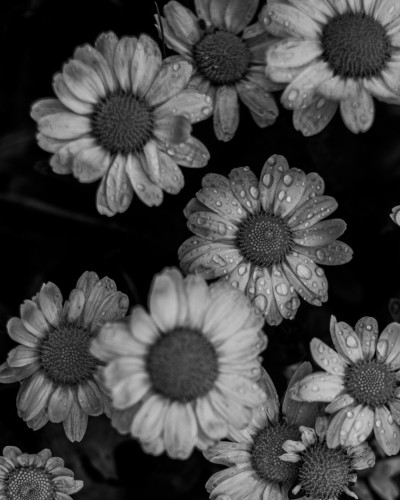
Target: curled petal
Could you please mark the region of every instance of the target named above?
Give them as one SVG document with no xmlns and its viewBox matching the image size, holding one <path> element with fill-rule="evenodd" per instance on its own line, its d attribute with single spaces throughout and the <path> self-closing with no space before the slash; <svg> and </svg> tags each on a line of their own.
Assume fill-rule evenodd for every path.
<svg viewBox="0 0 400 500">
<path fill-rule="evenodd" d="M 328 374 L 325 372 L 315 372 L 295 384 L 290 391 L 291 396 L 296 399 L 301 401 L 316 402 L 329 402 L 336 398 L 344 388 L 344 382 L 342 377 L 335 375 Z"/>
</svg>

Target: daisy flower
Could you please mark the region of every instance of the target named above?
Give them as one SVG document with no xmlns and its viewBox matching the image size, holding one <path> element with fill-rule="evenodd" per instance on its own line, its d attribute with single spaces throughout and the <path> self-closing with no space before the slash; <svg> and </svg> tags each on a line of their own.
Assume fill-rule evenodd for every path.
<svg viewBox="0 0 400 500">
<path fill-rule="evenodd" d="M 31 300 L 26 300 L 20 308 L 21 318 L 12 317 L 7 324 L 8 333 L 12 339 L 20 344 L 8 353 L 7 361 L 0 366 L 0 383 L 9 383 L 21 381 L 16 403 L 19 416 L 34 430 L 40 429 L 49 421 L 63 424 L 66 435 L 70 441 L 80 441 L 85 433 L 89 416 L 98 416 L 104 412 L 109 413 L 109 401 L 105 388 L 98 375 L 98 368 L 101 363 L 89 351 L 90 341 L 96 336 L 100 326 L 107 321 L 125 316 L 129 305 L 128 297 L 116 289 L 115 282 L 107 277 L 101 279 L 93 272 L 86 272 L 81 276 L 65 303 L 58 287 L 50 282 L 43 285 L 39 293 Z"/>
<path fill-rule="evenodd" d="M 157 27 L 167 46 L 180 54 L 193 65 L 194 69 L 189 85 L 210 96 L 214 103 L 214 113 L 213 117 L 215 134 L 219 140 L 228 141 L 232 139 L 239 124 L 239 99 L 248 109 L 258 127 L 266 127 L 274 123 L 278 115 L 278 108 L 270 91 L 282 89 L 282 84 L 273 83 L 265 74 L 265 50 L 277 39 L 268 34 L 261 23 L 249 24 L 258 8 L 259 0 L 196 0 L 195 5 L 196 14 L 176 1 L 170 1 L 164 7 L 164 17 L 157 19 Z"/>
<path fill-rule="evenodd" d="M 178 250 L 181 267 L 187 273 L 197 273 L 208 279 L 221 278 L 247 293 L 253 305 L 262 311 L 268 324 L 277 325 L 284 319 L 293 319 L 300 304 L 299 295 L 310 304 L 320 305 L 327 300 L 328 282 L 320 265 L 338 265 L 348 262 L 352 256 L 352 251 L 346 244 L 335 240 L 345 231 L 346 225 L 342 219 L 322 220 L 331 214 L 337 207 L 336 199 L 324 195 L 324 182 L 317 173 L 305 174 L 302 170 L 290 168 L 284 156 L 274 155 L 267 160 L 262 170 L 259 181 L 248 167 L 232 169 L 228 178 L 215 174 L 208 174 L 203 179 L 203 187 L 187 205 L 184 212 L 188 220 L 188 227 L 195 235 L 184 242 Z"/>
<path fill-rule="evenodd" d="M 182 58 L 176 56 L 163 60 L 158 45 L 148 36 L 117 38 L 113 32 L 100 34 L 94 46 L 86 45 L 77 48 L 72 59 L 63 66 L 62 72 L 55 75 L 53 85 L 57 99 L 41 99 L 32 106 L 32 116 L 38 125 L 37 141 L 41 148 L 53 154 L 50 161 L 51 168 L 58 174 L 73 174 L 80 182 L 89 183 L 102 179 L 97 192 L 97 210 L 108 217 L 124 211 L 129 207 L 134 193 L 148 206 L 160 205 L 163 199 L 163 191 L 175 194 L 182 189 L 184 182 L 179 165 L 190 167 L 202 167 L 208 162 L 209 153 L 203 144 L 191 136 L 191 125 L 209 116 L 212 110 L 211 98 L 192 89 L 185 89 L 192 73 L 192 66 Z"/>
<path fill-rule="evenodd" d="M 111 393 L 114 407 L 121 410 L 120 421 L 114 424 L 120 432 L 130 431 L 141 443 L 146 452 L 158 455 L 166 451 L 171 458 L 186 459 L 196 447 L 204 449 L 228 434 L 228 427 L 242 428 L 248 424 L 253 409 L 264 401 L 265 395 L 257 383 L 261 371 L 259 354 L 266 346 L 266 338 L 261 331 L 263 319 L 251 306 L 246 296 L 226 283 L 209 287 L 201 276 L 189 276 L 184 279 L 176 268 L 165 270 L 154 278 L 149 298 L 150 315 L 140 305 L 134 308 L 128 322 L 105 325 L 92 344 L 92 353 L 108 364 L 103 371 L 104 380 Z"/>
<path fill-rule="evenodd" d="M 332 315 L 330 329 L 331 335 L 336 351 L 330 348 L 323 342 L 315 338 L 311 341 L 310 348 L 314 360 L 324 371 L 313 373 L 294 385 L 291 392 L 293 398 L 304 401 L 316 401 L 329 403 L 326 407 L 326 412 L 334 415 L 327 430 L 327 442 L 330 447 L 335 447 L 340 444 L 354 446 L 365 441 L 373 430 L 378 443 L 386 455 L 396 455 L 400 449 L 400 323 L 390 323 L 378 337 L 378 324 L 374 318 L 365 317 L 356 322 L 355 331 L 346 323 L 338 322 Z"/>
<path fill-rule="evenodd" d="M 3 454 L 0 458 L 0 500 L 72 500 L 71 495 L 81 490 L 83 486 L 83 481 L 74 479 L 74 474 L 72 470 L 65 468 L 63 459 L 56 457 L 52 457 L 52 453 L 49 449 L 45 449 L 36 454 L 30 454 L 24 453 L 18 448 L 14 446 L 6 446 L 3 450 Z"/>
<path fill-rule="evenodd" d="M 224 465 L 229 468 L 218 472 L 211 477 L 206 484 L 206 488 L 210 495 L 211 500 L 219 500 L 219 495 L 234 500 L 241 500 L 245 498 L 253 500 L 288 500 L 288 492 L 298 474 L 298 468 L 297 464 L 285 462 L 279 458 L 284 451 L 282 447 L 283 443 L 289 439 L 295 440 L 300 438 L 299 425 L 313 425 L 317 412 L 316 405 L 301 403 L 291 400 L 287 391 L 284 399 L 281 413 L 278 396 L 272 381 L 264 369 L 261 384 L 267 395 L 267 401 L 255 411 L 251 424 L 244 430 L 235 432 L 230 436 L 235 442 L 222 441 L 203 453 L 210 462 Z M 289 384 L 289 387 L 300 378 L 311 372 L 311 364 L 303 363 L 297 370 Z"/>
<path fill-rule="evenodd" d="M 318 417 L 315 424 L 315 428 L 300 426 L 301 440 L 287 440 L 283 445 L 285 452 L 280 458 L 287 463 L 298 466 L 297 483 L 292 491 L 294 495 L 303 494 L 303 499 L 316 500 L 337 500 L 343 493 L 357 499 L 357 496 L 349 487 L 357 481 L 357 471 L 375 466 L 375 455 L 367 443 L 363 443 L 356 446 L 329 446 L 326 440 L 326 435 L 329 423 L 327 417 Z"/>
<path fill-rule="evenodd" d="M 400 457 L 395 457 L 387 458 L 377 457 L 375 465 L 373 469 L 365 471 L 365 476 L 361 475 L 362 479 L 359 478 L 357 483 L 353 488 L 355 492 L 360 500 L 374 500 L 373 492 L 374 493 L 383 500 L 395 500 L 400 494 L 399 488 L 395 481 L 392 478 L 400 473 Z"/>
<path fill-rule="evenodd" d="M 318 0 L 274 0 L 264 8 L 263 19 L 267 30 L 282 39 L 267 52 L 266 75 L 273 80 L 287 85 L 281 99 L 284 106 L 294 110 L 293 119 L 294 127 L 307 136 L 317 134 L 327 126 L 339 106 L 344 124 L 354 133 L 364 132 L 371 127 L 375 114 L 373 97 L 385 102 L 400 104 L 400 85 L 398 76 L 400 69 L 400 3 L 396 0 Z"/>
</svg>

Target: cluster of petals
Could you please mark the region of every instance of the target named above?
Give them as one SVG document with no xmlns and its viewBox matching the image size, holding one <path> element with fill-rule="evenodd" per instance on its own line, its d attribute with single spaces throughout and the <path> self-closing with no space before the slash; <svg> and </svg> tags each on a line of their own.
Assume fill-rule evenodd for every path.
<svg viewBox="0 0 400 500">
<path fill-rule="evenodd" d="M 83 486 L 83 481 L 74 479 L 74 472 L 64 466 L 64 459 L 57 457 L 52 457 L 52 452 L 48 449 L 44 449 L 36 454 L 30 454 L 24 453 L 18 448 L 14 446 L 6 446 L 0 459 L 0 500 L 23 499 L 37 499 L 72 500 L 71 495 L 81 490 Z"/>
<path fill-rule="evenodd" d="M 343 120 L 348 129 L 354 133 L 364 132 L 370 128 L 373 122 L 375 113 L 374 98 L 389 103 L 400 104 L 398 75 L 400 67 L 400 4 L 394 0 L 347 0 L 332 1 L 328 0 L 275 0 L 268 2 L 261 15 L 261 19 L 268 31 L 280 40 L 268 50 L 266 72 L 269 78 L 286 86 L 280 101 L 286 108 L 294 110 L 293 117 L 294 127 L 306 136 L 317 134 L 327 126 L 339 108 Z M 381 53 L 382 67 L 373 72 L 358 75 L 341 73 L 330 63 L 323 40 L 324 31 L 331 21 L 347 15 L 363 19 L 370 19 L 370 23 L 380 27 L 385 41 L 388 45 L 387 50 Z M 366 64 L 372 66 L 378 56 L 373 47 L 378 47 L 380 40 L 373 41 L 374 34 L 372 30 L 362 33 L 360 41 L 356 35 L 349 41 L 347 30 L 338 46 L 343 48 L 342 53 L 337 47 L 335 57 L 342 58 L 342 66 L 351 68 L 346 52 L 351 50 L 352 44 L 358 45 L 357 51 Z M 335 29 L 339 30 L 340 19 Z"/>
<path fill-rule="evenodd" d="M 271 92 L 281 89 L 282 85 L 274 82 L 265 75 L 265 51 L 277 39 L 270 35 L 259 22 L 249 25 L 259 5 L 259 0 L 197 0 L 195 4 L 195 14 L 178 2 L 170 1 L 164 7 L 164 17 L 157 19 L 159 32 L 169 47 L 180 54 L 193 65 L 194 71 L 189 85 L 210 96 L 214 104 L 213 125 L 218 140 L 227 141 L 232 139 L 239 125 L 240 117 L 239 99 L 247 108 L 258 127 L 266 127 L 274 123 L 278 115 L 278 109 Z M 213 81 L 203 73 L 196 62 L 195 51 L 197 44 L 213 33 L 225 33 L 236 37 L 245 48 L 249 61 L 243 75 L 235 81 L 225 83 Z M 226 57 L 234 57 L 226 46 Z"/>
<path fill-rule="evenodd" d="M 285 158 L 279 155 L 273 155 L 265 162 L 258 181 L 255 174 L 247 167 L 233 169 L 227 178 L 218 174 L 207 174 L 203 179 L 202 188 L 183 210 L 188 220 L 188 227 L 195 235 L 184 242 L 178 250 L 181 268 L 187 273 L 197 273 L 208 279 L 220 278 L 227 281 L 247 294 L 254 306 L 261 310 L 268 324 L 277 325 L 284 319 L 293 319 L 300 305 L 299 296 L 313 305 L 320 305 L 327 300 L 328 281 L 320 265 L 338 265 L 346 263 L 352 258 L 352 251 L 349 246 L 337 239 L 346 229 L 346 223 L 340 219 L 323 220 L 337 209 L 337 203 L 334 198 L 324 195 L 324 180 L 316 173 L 306 173 L 300 169 L 290 168 Z M 285 225 L 290 239 L 286 255 L 268 267 L 247 259 L 239 247 L 237 239 L 241 226 L 255 216 L 274 217 Z"/>
<path fill-rule="evenodd" d="M 206 488 L 210 495 L 210 500 L 240 500 L 244 498 L 251 498 L 251 500 L 287 500 L 292 483 L 280 483 L 261 478 L 254 468 L 251 455 L 253 447 L 254 437 L 261 430 L 283 422 L 290 426 L 297 427 L 314 425 L 318 410 L 316 405 L 295 401 L 289 397 L 289 388 L 312 370 L 310 363 L 303 363 L 296 371 L 290 381 L 281 408 L 278 395 L 271 379 L 264 369 L 260 382 L 267 395 L 267 401 L 254 411 L 252 420 L 247 428 L 231 432 L 230 436 L 231 442 L 221 441 L 204 452 L 204 456 L 213 463 L 224 465 L 228 468 L 214 474 L 206 483 Z M 268 450 L 270 454 L 277 450 Z"/>
<path fill-rule="evenodd" d="M 158 46 L 153 39 L 146 35 L 118 39 L 113 32 L 100 34 L 93 46 L 85 45 L 77 48 L 72 59 L 64 65 L 62 71 L 54 76 L 53 88 L 57 98 L 40 99 L 32 106 L 32 116 L 37 123 L 39 132 L 37 138 L 40 147 L 53 154 L 50 164 L 55 173 L 72 174 L 81 182 L 88 183 L 102 179 L 97 192 L 97 210 L 108 217 L 127 210 L 135 193 L 141 201 L 150 206 L 159 205 L 163 199 L 163 191 L 174 194 L 178 193 L 184 185 L 183 175 L 178 165 L 197 168 L 208 164 L 209 153 L 203 144 L 191 135 L 191 124 L 207 118 L 213 109 L 210 98 L 194 90 L 186 88 L 192 73 L 192 66 L 181 57 L 175 56 L 163 60 Z M 100 143 L 94 132 L 93 118 L 98 105 L 114 95 L 132 97 L 145 104 L 151 114 L 152 131 L 143 147 L 129 151 L 125 150 L 122 143 L 115 146 L 115 151 L 110 151 Z M 121 110 L 121 120 L 128 121 L 124 126 L 140 133 L 141 123 L 129 123 L 128 110 Z M 114 122 L 105 124 L 107 132 L 116 126 Z"/>
<path fill-rule="evenodd" d="M 257 384 L 261 371 L 259 354 L 266 346 L 266 337 L 261 331 L 263 319 L 251 306 L 246 296 L 226 283 L 209 287 L 202 277 L 191 275 L 184 278 L 176 268 L 168 268 L 154 278 L 149 297 L 149 315 L 142 306 L 134 306 L 128 321 L 105 324 L 92 344 L 92 352 L 106 363 L 103 373 L 105 383 L 110 391 L 115 412 L 113 416 L 113 425 L 122 433 L 129 432 L 139 440 L 145 452 L 158 455 L 165 451 L 171 458 L 186 459 L 195 447 L 205 449 L 228 434 L 230 428 L 243 428 L 248 424 L 253 410 L 265 400 L 265 394 Z M 171 338 L 182 330 L 197 332 L 213 347 L 218 364 L 218 373 L 211 389 L 200 397 L 184 400 L 172 399 L 155 387 L 147 361 L 151 348 L 163 339 Z M 194 362 L 189 371 L 197 372 L 197 366 Z M 168 364 L 170 356 L 167 352 L 165 356 Z M 170 366 L 173 373 L 177 366 Z"/>
<path fill-rule="evenodd" d="M 60 289 L 54 284 L 50 282 L 43 284 L 39 293 L 30 300 L 25 300 L 20 309 L 21 318 L 12 317 L 7 324 L 8 335 L 19 345 L 10 351 L 6 360 L 0 367 L 0 383 L 21 382 L 16 402 L 19 416 L 34 430 L 40 429 L 48 422 L 62 423 L 67 437 L 71 441 L 80 441 L 86 432 L 88 416 L 97 416 L 103 413 L 110 414 L 110 402 L 96 367 L 99 363 L 89 352 L 89 340 L 96 335 L 100 327 L 104 322 L 125 316 L 129 305 L 128 297 L 117 290 L 115 282 L 107 277 L 101 279 L 93 272 L 86 271 L 79 279 L 68 300 L 64 301 Z M 45 345 L 53 345 L 51 371 L 45 361 Z M 81 380 L 70 381 L 65 377 L 70 373 L 79 373 L 80 368 L 85 375 Z M 89 369 L 85 371 L 85 366 L 79 367 L 80 362 L 89 364 Z M 69 332 L 64 342 L 61 338 Z M 57 345 L 63 346 L 56 353 Z"/>
<path fill-rule="evenodd" d="M 335 350 L 316 338 L 311 341 L 310 348 L 314 360 L 324 371 L 316 372 L 299 381 L 291 390 L 291 396 L 297 400 L 329 403 L 324 410 L 334 416 L 330 422 L 326 437 L 328 446 L 334 447 L 339 444 L 356 446 L 366 440 L 373 430 L 378 443 L 386 455 L 396 455 L 400 449 L 400 388 L 398 384 L 400 377 L 400 323 L 391 323 L 378 336 L 378 326 L 375 318 L 365 317 L 357 322 L 354 331 L 346 322 L 338 322 L 332 316 L 330 331 Z M 349 392 L 347 373 L 349 369 L 362 367 L 368 362 L 382 368 L 392 376 L 395 385 L 393 392 L 385 403 L 365 403 L 365 394 L 375 394 L 379 387 L 371 374 L 360 383 L 360 396 Z"/>
</svg>

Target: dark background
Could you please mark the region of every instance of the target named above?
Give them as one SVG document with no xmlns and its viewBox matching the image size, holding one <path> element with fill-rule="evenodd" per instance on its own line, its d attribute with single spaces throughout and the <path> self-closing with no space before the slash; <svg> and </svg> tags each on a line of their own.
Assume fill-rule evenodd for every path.
<svg viewBox="0 0 400 500">
<path fill-rule="evenodd" d="M 295 362 L 310 359 L 308 345 L 314 335 L 329 342 L 329 321 L 331 314 L 352 325 L 364 315 L 377 317 L 381 331 L 385 325 L 397 318 L 399 301 L 389 300 L 400 296 L 400 229 L 388 218 L 392 207 L 400 203 L 400 107 L 377 103 L 375 122 L 370 132 L 357 136 L 347 130 L 338 113 L 327 128 L 315 137 L 305 138 L 293 129 L 290 112 L 282 109 L 277 122 L 267 129 L 259 129 L 242 106 L 239 130 L 230 143 L 216 141 L 210 119 L 195 126 L 193 134 L 205 143 L 211 153 L 211 160 L 204 169 L 183 169 L 186 185 L 178 196 L 167 195 L 159 208 L 148 208 L 135 197 L 127 213 L 109 219 L 97 213 L 95 205 L 96 184 L 79 184 L 73 177 L 53 174 L 48 164 L 50 155 L 36 146 L 35 124 L 29 115 L 31 103 L 40 98 L 53 96 L 51 85 L 53 75 L 72 54 L 75 47 L 84 43 L 92 43 L 101 32 L 112 30 L 119 36 L 147 33 L 158 39 L 154 24 L 155 5 L 151 1 L 125 0 L 0 0 L 0 232 L 1 236 L 0 363 L 14 345 L 5 332 L 5 324 L 9 317 L 19 314 L 19 305 L 38 291 L 43 282 L 52 281 L 58 285 L 66 298 L 83 271 L 92 270 L 115 279 L 118 289 L 128 294 L 131 302 L 145 305 L 152 276 L 167 266 L 178 265 L 177 248 L 190 235 L 182 209 L 200 187 L 202 177 L 209 172 L 228 174 L 232 168 L 249 165 L 258 176 L 263 164 L 270 155 L 276 153 L 286 156 L 291 166 L 320 173 L 326 183 L 326 193 L 338 199 L 339 207 L 335 215 L 346 220 L 348 228 L 342 239 L 354 249 L 354 258 L 348 265 L 325 268 L 329 283 L 329 302 L 319 308 L 302 303 L 295 320 L 276 327 L 266 327 L 270 345 L 264 354 L 264 364 L 282 394 L 286 386 L 285 369 Z M 76 479 L 85 479 L 85 488 L 73 497 L 79 500 L 152 498 L 201 500 L 208 498 L 204 485 L 209 476 L 219 469 L 196 452 L 185 462 L 144 455 L 137 443 L 114 432 L 105 417 L 89 419 L 88 431 L 81 444 L 72 444 L 65 438 L 61 425 L 49 424 L 35 433 L 17 416 L 15 402 L 18 385 L 1 385 L 0 447 L 13 444 L 32 454 L 47 446 L 74 470 Z M 183 0 L 183 4 L 193 9 L 192 0 Z M 160 11 L 166 2 L 159 0 Z"/>
</svg>

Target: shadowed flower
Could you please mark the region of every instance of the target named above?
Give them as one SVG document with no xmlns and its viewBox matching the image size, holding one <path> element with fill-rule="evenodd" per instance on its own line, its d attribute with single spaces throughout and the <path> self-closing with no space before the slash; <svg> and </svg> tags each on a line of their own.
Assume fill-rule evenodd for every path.
<svg viewBox="0 0 400 500">
<path fill-rule="evenodd" d="M 259 0 L 199 0 L 195 2 L 196 15 L 178 2 L 170 1 L 164 7 L 165 18 L 157 19 L 157 27 L 167 46 L 179 53 L 194 66 L 194 71 L 189 85 L 210 96 L 214 103 L 214 129 L 218 140 L 228 141 L 232 139 L 239 124 L 239 98 L 249 110 L 258 127 L 266 127 L 274 123 L 278 115 L 278 109 L 271 92 L 282 88 L 281 84 L 273 83 L 265 74 L 265 51 L 276 39 L 268 34 L 260 22 L 248 26 L 258 8 Z"/>
<path fill-rule="evenodd" d="M 266 338 L 260 330 L 263 324 L 262 317 L 254 311 L 245 295 L 226 283 L 209 287 L 200 276 L 189 276 L 184 279 L 177 269 L 166 269 L 154 279 L 149 297 L 150 315 L 140 305 L 134 308 L 128 323 L 110 323 L 104 326 L 92 344 L 92 353 L 107 363 L 103 373 L 105 382 L 111 393 L 114 407 L 122 411 L 114 416 L 114 425 L 122 433 L 129 432 L 141 442 L 144 451 L 156 455 L 166 452 L 172 458 L 186 459 L 196 447 L 204 449 L 228 434 L 228 427 L 243 428 L 249 423 L 253 409 L 264 401 L 265 395 L 257 384 L 261 371 L 259 354 L 266 346 Z"/>
<path fill-rule="evenodd" d="M 355 331 L 346 323 L 338 322 L 332 315 L 330 328 L 332 340 L 336 351 L 315 337 L 310 344 L 311 352 L 315 362 L 326 371 L 314 373 L 306 377 L 292 388 L 291 397 L 304 401 L 316 401 L 329 403 L 325 411 L 334 415 L 329 425 L 327 440 L 329 447 L 335 447 L 340 444 L 354 446 L 365 441 L 373 430 L 379 445 L 387 455 L 396 455 L 400 449 L 400 324 L 392 323 L 387 326 L 378 338 L 378 326 L 375 318 L 365 317 L 356 322 Z"/>
<path fill-rule="evenodd" d="M 267 30 L 282 39 L 267 52 L 267 77 L 287 85 L 281 99 L 285 108 L 294 109 L 293 119 L 294 127 L 307 136 L 317 134 L 326 127 L 339 107 L 345 125 L 354 133 L 364 132 L 371 127 L 375 114 L 373 97 L 385 102 L 400 104 L 400 85 L 398 76 L 400 69 L 400 3 L 396 0 L 318 0 L 276 0 L 265 7 L 262 17 Z"/>
<path fill-rule="evenodd" d="M 109 398 L 98 374 L 98 368 L 101 363 L 89 351 L 90 342 L 97 334 L 99 328 L 104 322 L 125 316 L 129 305 L 128 297 L 117 290 L 114 281 L 107 277 L 100 279 L 94 272 L 85 272 L 78 281 L 76 287 L 71 292 L 68 300 L 64 302 L 59 288 L 51 282 L 43 285 L 39 293 L 31 300 L 26 300 L 21 307 L 21 319 L 16 317 L 10 319 L 7 325 L 8 332 L 11 338 L 20 344 L 9 352 L 7 361 L 0 366 L 0 383 L 8 383 L 22 381 L 17 398 L 18 415 L 34 430 L 40 429 L 49 421 L 57 423 L 62 422 L 68 439 L 72 441 L 81 441 L 87 428 L 88 415 L 97 416 L 105 412 L 109 414 Z"/>
<path fill-rule="evenodd" d="M 392 481 L 393 476 L 400 475 L 400 457 L 384 458 L 377 456 L 375 465 L 373 469 L 367 470 L 362 474 L 360 476 L 357 483 L 353 488 L 354 491 L 360 500 L 374 500 L 374 493 L 383 500 L 396 500 L 400 493 L 399 487 L 393 479 Z"/>
<path fill-rule="evenodd" d="M 291 400 L 287 391 L 283 403 L 281 416 L 279 401 L 275 388 L 268 374 L 264 370 L 260 382 L 267 395 L 267 401 L 255 411 L 251 425 L 242 431 L 236 431 L 230 436 L 235 442 L 220 442 L 203 453 L 210 462 L 224 465 L 229 468 L 218 472 L 211 477 L 206 484 L 206 488 L 212 500 L 219 500 L 221 495 L 232 500 L 241 500 L 245 498 L 253 500 L 288 500 L 288 492 L 298 474 L 297 464 L 285 462 L 279 458 L 284 451 L 282 447 L 283 443 L 289 439 L 295 440 L 300 438 L 299 425 L 313 425 L 317 414 L 317 408 L 315 404 L 301 403 Z M 294 382 L 311 372 L 311 364 L 304 363 L 298 368 L 289 384 L 289 388 Z"/>
<path fill-rule="evenodd" d="M 197 273 L 208 279 L 221 277 L 246 293 L 254 305 L 261 310 L 269 325 L 278 325 L 284 318 L 293 319 L 300 304 L 298 295 L 311 304 L 318 305 L 327 300 L 328 283 L 320 264 L 337 265 L 347 263 L 352 258 L 352 250 L 345 244 L 335 239 L 345 231 L 346 225 L 342 219 L 322 220 L 331 214 L 337 207 L 336 199 L 324 195 L 324 182 L 317 173 L 305 174 L 302 170 L 290 168 L 284 156 L 274 155 L 266 161 L 258 181 L 254 173 L 247 167 L 232 170 L 228 179 L 221 175 L 209 174 L 203 178 L 203 187 L 187 205 L 184 212 L 188 220 L 188 227 L 196 235 L 183 242 L 178 252 L 182 269 L 187 273 Z"/>
<path fill-rule="evenodd" d="M 64 460 L 58 457 L 53 457 L 49 449 L 45 449 L 36 454 L 31 454 L 23 453 L 19 448 L 12 446 L 6 446 L 3 450 L 3 456 L 0 457 L 0 500 L 72 500 L 71 495 L 81 490 L 83 486 L 83 481 L 75 480 L 73 471 L 64 467 Z"/>
<path fill-rule="evenodd" d="M 53 87 L 58 99 L 45 99 L 37 101 L 32 108 L 32 117 L 37 121 L 39 131 L 37 138 L 40 147 L 53 154 L 50 161 L 51 168 L 58 174 L 73 174 L 80 182 L 89 183 L 102 179 L 97 192 L 97 210 L 108 217 L 124 211 L 129 207 L 134 193 L 148 206 L 160 205 L 163 199 L 163 191 L 176 194 L 183 188 L 184 180 L 178 165 L 189 167 L 202 167 L 208 162 L 209 153 L 202 143 L 191 136 L 191 125 L 209 116 L 212 110 L 211 98 L 191 89 L 185 89 L 192 73 L 192 66 L 181 57 L 174 56 L 163 61 L 158 45 L 148 36 L 117 38 L 113 32 L 100 34 L 94 46 L 85 45 L 76 49 L 73 57 L 54 78 Z"/>
<path fill-rule="evenodd" d="M 318 417 L 315 424 L 315 428 L 301 426 L 301 440 L 288 440 L 282 445 L 286 452 L 280 458 L 288 464 L 296 465 L 298 469 L 297 484 L 292 491 L 294 495 L 303 494 L 303 499 L 318 500 L 337 500 L 343 493 L 357 499 L 357 495 L 348 487 L 357 482 L 357 471 L 375 466 L 375 455 L 367 443 L 363 443 L 356 446 L 349 446 L 345 447 L 338 444 L 330 447 L 326 440 L 328 421 L 327 417 Z"/>
</svg>

